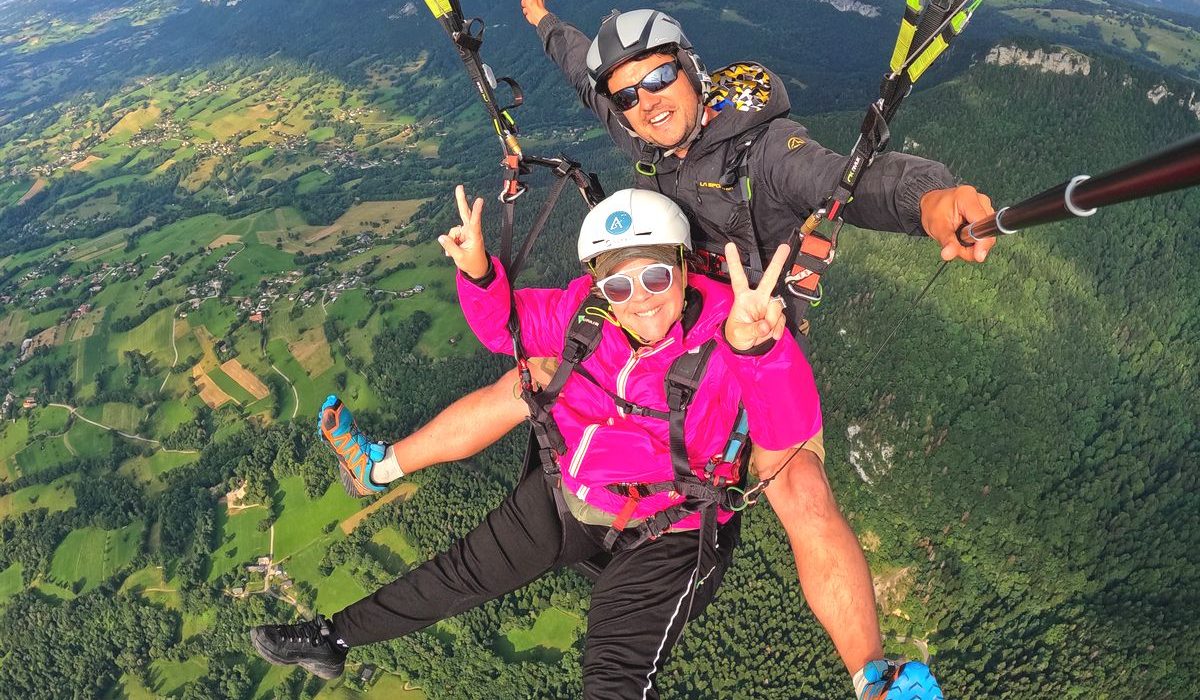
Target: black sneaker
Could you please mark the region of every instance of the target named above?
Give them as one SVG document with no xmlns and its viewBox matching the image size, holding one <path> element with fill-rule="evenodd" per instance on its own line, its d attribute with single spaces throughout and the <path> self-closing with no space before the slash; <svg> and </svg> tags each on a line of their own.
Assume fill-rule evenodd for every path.
<svg viewBox="0 0 1200 700">
<path fill-rule="evenodd" d="M 331 627 L 325 618 L 318 615 L 316 619 L 291 625 L 266 625 L 253 628 L 250 633 L 251 641 L 260 656 L 272 664 L 281 665 L 296 665 L 323 679 L 333 679 L 342 675 L 347 651 L 335 642 Z"/>
</svg>

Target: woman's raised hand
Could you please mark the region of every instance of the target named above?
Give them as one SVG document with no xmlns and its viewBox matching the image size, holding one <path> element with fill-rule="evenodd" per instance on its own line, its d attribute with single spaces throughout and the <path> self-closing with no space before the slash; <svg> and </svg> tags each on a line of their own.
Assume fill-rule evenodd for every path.
<svg viewBox="0 0 1200 700">
<path fill-rule="evenodd" d="M 488 274 L 489 262 L 484 245 L 481 223 L 484 200 L 476 197 L 473 205 L 469 205 L 464 187 L 458 184 L 455 191 L 457 205 L 462 223 L 451 228 L 448 232 L 437 239 L 447 256 L 451 257 L 458 269 L 470 278 L 479 279 Z"/>
<path fill-rule="evenodd" d="M 755 290 L 750 288 L 746 274 L 740 263 L 740 256 L 734 243 L 727 243 L 725 249 L 734 301 L 725 325 L 725 337 L 730 346 L 739 351 L 749 350 L 771 339 L 779 340 L 786 331 L 783 299 L 772 295 L 788 258 L 791 249 L 785 244 L 778 248 Z"/>
</svg>

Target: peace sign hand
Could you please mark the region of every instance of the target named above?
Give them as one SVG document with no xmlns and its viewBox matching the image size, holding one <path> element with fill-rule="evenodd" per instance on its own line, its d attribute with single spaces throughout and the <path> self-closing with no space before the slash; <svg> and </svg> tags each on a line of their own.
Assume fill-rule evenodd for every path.
<svg viewBox="0 0 1200 700">
<path fill-rule="evenodd" d="M 476 198 L 473 204 L 469 206 L 463 185 L 457 185 L 455 192 L 457 205 L 462 223 L 451 228 L 448 232 L 437 239 L 447 256 L 451 257 L 459 270 L 472 279 L 481 279 L 488 273 L 489 260 L 485 249 L 481 225 L 482 212 L 485 201 L 481 198 Z"/>
<path fill-rule="evenodd" d="M 725 324 L 725 337 L 730 346 L 739 351 L 747 351 L 769 340 L 778 340 L 784 335 L 786 319 L 783 314 L 783 299 L 772 296 L 791 249 L 786 243 L 778 248 L 756 289 L 750 288 L 746 274 L 740 263 L 740 256 L 734 243 L 726 243 L 725 256 L 729 264 L 730 281 L 734 296 L 733 304 Z"/>
</svg>

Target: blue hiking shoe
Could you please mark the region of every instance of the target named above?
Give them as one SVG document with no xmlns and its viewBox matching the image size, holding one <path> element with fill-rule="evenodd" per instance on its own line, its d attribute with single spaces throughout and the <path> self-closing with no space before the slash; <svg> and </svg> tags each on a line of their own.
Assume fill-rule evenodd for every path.
<svg viewBox="0 0 1200 700">
<path fill-rule="evenodd" d="M 334 395 L 329 395 L 320 410 L 318 424 L 320 437 L 333 449 L 338 461 L 340 480 L 347 493 L 355 497 L 365 497 L 385 491 L 387 486 L 374 483 L 371 478 L 372 467 L 385 457 L 386 447 L 383 443 L 369 441 L 358 429 L 348 408 Z"/>
<path fill-rule="evenodd" d="M 920 662 L 910 662 L 898 664 L 884 659 L 870 662 L 863 670 L 863 676 L 867 682 L 859 696 L 860 700 L 943 700 L 943 692 L 928 667 Z"/>
</svg>

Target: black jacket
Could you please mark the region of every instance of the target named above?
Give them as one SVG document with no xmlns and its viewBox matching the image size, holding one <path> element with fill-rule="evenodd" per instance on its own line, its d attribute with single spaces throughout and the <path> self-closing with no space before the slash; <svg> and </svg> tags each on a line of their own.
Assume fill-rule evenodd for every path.
<svg viewBox="0 0 1200 700">
<path fill-rule="evenodd" d="M 716 251 L 741 228 L 736 220 L 740 195 L 738 187 L 721 188 L 718 183 L 727 170 L 739 137 L 765 122 L 770 124 L 751 149 L 749 164 L 753 193 L 751 210 L 760 256 L 765 262 L 829 193 L 845 165 L 845 157 L 823 147 L 810 138 L 804 126 L 786 117 L 791 105 L 781 79 L 771 73 L 769 96 L 759 111 L 742 111 L 732 106 L 724 109 L 705 126 L 683 160 L 669 155 L 656 163 L 656 176 L 636 175 L 635 187 L 658 190 L 676 201 L 692 221 L 694 242 Z M 857 187 L 853 204 L 844 209 L 846 222 L 863 228 L 926 235 L 920 224 L 919 199 L 930 190 L 955 186 L 955 179 L 943 164 L 907 154 L 888 152 L 878 156 Z M 597 94 L 588 77 L 585 58 L 591 40 L 574 27 L 549 14 L 536 27 L 548 56 L 558 65 L 585 105 L 595 112 L 617 145 L 637 161 L 655 150 L 630 132 L 606 98 Z M 749 241 L 733 240 L 745 254 Z"/>
</svg>

